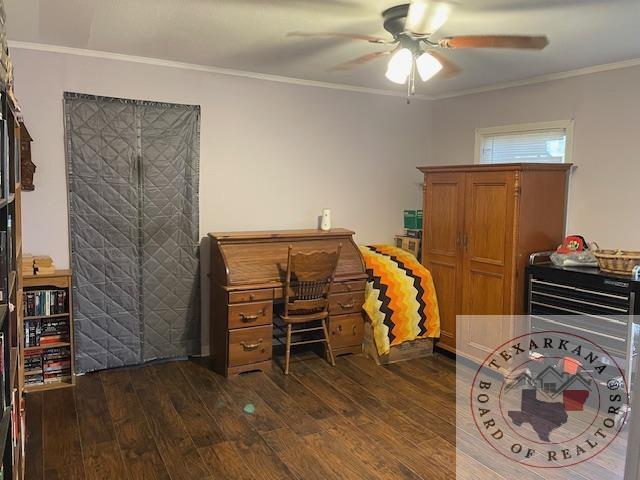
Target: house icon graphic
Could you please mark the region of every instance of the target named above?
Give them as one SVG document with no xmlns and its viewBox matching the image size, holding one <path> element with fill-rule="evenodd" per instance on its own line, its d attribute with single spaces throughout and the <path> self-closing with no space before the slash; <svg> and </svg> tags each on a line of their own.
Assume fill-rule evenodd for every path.
<svg viewBox="0 0 640 480">
<path fill-rule="evenodd" d="M 526 423 L 530 423 L 542 441 L 549 441 L 549 435 L 553 430 L 566 422 L 570 411 L 583 411 L 584 405 L 590 394 L 592 381 L 578 372 L 574 373 L 560 372 L 552 366 L 547 366 L 534 377 L 529 370 L 520 371 L 513 379 L 507 379 L 506 392 L 519 389 L 521 406 L 519 410 L 508 411 L 508 415 L 516 427 Z"/>
<path fill-rule="evenodd" d="M 510 391 L 516 388 L 533 388 L 540 394 L 550 400 L 553 400 L 566 391 L 578 388 L 582 390 L 590 391 L 592 381 L 579 373 L 572 374 L 564 372 L 560 372 L 552 366 L 546 366 L 541 372 L 534 376 L 528 371 L 522 371 L 514 378 L 508 381 L 505 391 Z"/>
</svg>

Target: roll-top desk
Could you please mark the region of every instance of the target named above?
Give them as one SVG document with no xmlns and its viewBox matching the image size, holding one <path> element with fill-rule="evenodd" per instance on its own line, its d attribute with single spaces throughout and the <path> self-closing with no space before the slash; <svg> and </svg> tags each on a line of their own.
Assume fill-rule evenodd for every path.
<svg viewBox="0 0 640 480">
<path fill-rule="evenodd" d="M 209 233 L 211 243 L 210 342 L 213 368 L 216 372 L 226 376 L 254 370 L 263 370 L 271 368 L 273 306 L 284 299 L 283 287 L 289 244 L 299 251 L 334 250 L 341 244 L 341 254 L 337 268 L 335 282 L 330 295 L 329 333 L 334 355 L 361 352 L 364 326 L 362 312 L 366 274 L 363 260 L 352 237 L 354 232 L 344 229 L 333 229 L 329 231 L 313 230 L 299 230 Z"/>
</svg>

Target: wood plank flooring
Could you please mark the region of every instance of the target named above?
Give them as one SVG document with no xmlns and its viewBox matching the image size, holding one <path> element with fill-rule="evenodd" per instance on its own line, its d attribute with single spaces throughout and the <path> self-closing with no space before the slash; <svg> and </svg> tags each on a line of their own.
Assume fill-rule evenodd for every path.
<svg viewBox="0 0 640 480">
<path fill-rule="evenodd" d="M 100 372 L 79 377 L 77 387 L 27 395 L 27 480 L 72 479 L 272 480 L 382 479 L 386 480 L 475 479 L 506 479 L 514 476 L 538 480 L 546 477 L 508 465 L 500 472 L 492 471 L 471 446 L 464 453 L 456 452 L 455 402 L 456 392 L 455 363 L 441 355 L 380 368 L 362 355 L 339 357 L 335 369 L 314 355 L 300 355 L 292 359 L 291 374 L 286 378 L 277 366 L 269 373 L 251 373 L 228 380 L 213 373 L 199 360 L 166 363 Z M 465 468 L 456 478 L 456 461 Z"/>
</svg>

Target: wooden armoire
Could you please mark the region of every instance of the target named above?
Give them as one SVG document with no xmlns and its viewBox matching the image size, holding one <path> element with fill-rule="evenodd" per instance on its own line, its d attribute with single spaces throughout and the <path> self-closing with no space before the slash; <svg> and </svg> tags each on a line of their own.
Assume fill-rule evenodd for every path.
<svg viewBox="0 0 640 480">
<path fill-rule="evenodd" d="M 524 313 L 525 269 L 530 253 L 537 251 L 554 250 L 562 241 L 565 235 L 565 226 L 569 164 L 518 163 L 514 164 L 468 165 L 417 167 L 424 175 L 424 210 L 422 262 L 432 273 L 440 308 L 441 336 L 437 345 L 446 350 L 481 361 L 499 345 L 516 335 L 512 319 L 462 320 L 456 329 L 456 315 L 504 315 Z"/>
</svg>

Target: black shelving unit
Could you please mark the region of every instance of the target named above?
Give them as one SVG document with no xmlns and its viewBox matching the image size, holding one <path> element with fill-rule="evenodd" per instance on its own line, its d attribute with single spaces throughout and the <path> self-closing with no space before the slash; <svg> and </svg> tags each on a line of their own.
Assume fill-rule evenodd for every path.
<svg viewBox="0 0 640 480">
<path fill-rule="evenodd" d="M 0 327 L 2 359 L 1 378 L 2 383 L 0 403 L 0 444 L 3 448 L 2 479 L 22 479 L 23 449 L 23 393 L 21 369 L 21 317 L 18 306 L 22 307 L 19 274 L 21 251 L 21 238 L 18 218 L 19 212 L 20 176 L 19 122 L 4 88 L 0 92 L 0 136 L 0 176 L 0 287 L 2 295 L 0 299 Z"/>
</svg>

